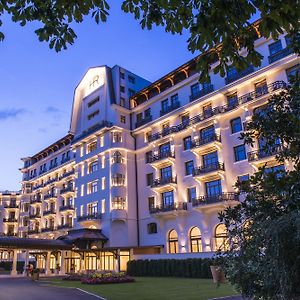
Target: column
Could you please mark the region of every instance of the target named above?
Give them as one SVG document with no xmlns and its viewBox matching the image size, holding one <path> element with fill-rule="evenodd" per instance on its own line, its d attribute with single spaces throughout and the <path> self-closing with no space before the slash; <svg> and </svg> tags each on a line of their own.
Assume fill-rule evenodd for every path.
<svg viewBox="0 0 300 300">
<path fill-rule="evenodd" d="M 50 260 L 51 252 L 49 251 L 47 252 L 46 261 L 46 275 L 51 275 L 50 264 Z"/>
<path fill-rule="evenodd" d="M 60 259 L 61 257 L 60 268 L 59 275 L 65 275 L 65 251 L 61 251 L 61 255 L 59 256 L 61 256 Z"/>
<path fill-rule="evenodd" d="M 115 259 L 115 272 L 120 272 L 120 249 L 118 249 L 117 252 Z"/>
<path fill-rule="evenodd" d="M 84 271 L 85 269 L 85 257 L 84 253 L 82 253 L 81 260 L 80 271 Z"/>
<path fill-rule="evenodd" d="M 13 262 L 12 267 L 11 276 L 17 276 L 17 250 L 13 250 Z"/>
<path fill-rule="evenodd" d="M 27 267 L 29 263 L 29 252 L 27 249 L 25 252 L 25 259 L 24 264 L 23 275 L 25 276 L 27 275 L 26 272 Z"/>
</svg>

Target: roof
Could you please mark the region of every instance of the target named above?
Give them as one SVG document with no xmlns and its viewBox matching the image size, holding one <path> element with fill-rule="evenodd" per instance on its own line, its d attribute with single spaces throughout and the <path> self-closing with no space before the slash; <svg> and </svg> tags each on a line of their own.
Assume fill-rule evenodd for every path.
<svg viewBox="0 0 300 300">
<path fill-rule="evenodd" d="M 65 241 L 74 242 L 78 240 L 99 240 L 106 241 L 109 239 L 104 235 L 103 235 L 101 230 L 99 229 L 81 228 L 83 229 L 78 229 L 70 230 L 67 235 L 59 237 L 58 240 Z"/>
<path fill-rule="evenodd" d="M 71 250 L 72 248 L 72 243 L 71 243 L 67 241 L 60 240 L 44 239 L 26 238 L 12 237 L 0 237 L 0 248 L 22 249 L 39 250 Z"/>
</svg>

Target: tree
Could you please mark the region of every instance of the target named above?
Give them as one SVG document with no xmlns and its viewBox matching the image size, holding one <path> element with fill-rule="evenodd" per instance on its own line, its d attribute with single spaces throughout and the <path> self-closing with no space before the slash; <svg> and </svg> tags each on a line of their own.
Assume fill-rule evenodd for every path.
<svg viewBox="0 0 300 300">
<path fill-rule="evenodd" d="M 299 0 L 231 0 L 225 1 L 211 0 L 123 0 L 122 5 L 123 12 L 134 14 L 135 19 L 139 20 L 142 28 L 150 29 L 155 25 L 164 27 L 166 31 L 175 34 L 181 34 L 185 31 L 189 32 L 188 49 L 193 52 L 198 51 L 206 54 L 201 56 L 198 61 L 198 68 L 201 72 L 200 81 L 206 81 L 210 78 L 208 74 L 213 61 L 220 61 L 213 71 L 224 77 L 231 62 L 238 69 L 246 69 L 248 65 L 260 66 L 262 57 L 255 49 L 254 43 L 258 36 L 267 38 L 271 36 L 276 39 L 278 35 L 286 31 L 291 37 L 293 46 L 296 52 L 300 54 L 300 36 L 299 32 L 300 4 Z M 97 24 L 106 21 L 109 14 L 109 6 L 106 0 L 0 0 L 0 16 L 5 13 L 9 14 L 13 21 L 25 26 L 27 22 L 37 21 L 43 26 L 35 31 L 40 41 L 49 42 L 49 46 L 57 51 L 64 49 L 73 44 L 76 38 L 76 34 L 71 27 L 72 23 L 82 23 L 85 16 L 91 15 Z M 260 21 L 252 24 L 249 20 L 260 12 Z M 0 40 L 4 38 L 4 34 L 0 32 Z M 245 54 L 240 53 L 244 48 Z"/>
<path fill-rule="evenodd" d="M 271 300 L 278 299 L 293 300 L 300 298 L 300 174 L 300 83 L 299 74 L 292 81 L 292 85 L 285 90 L 271 97 L 267 105 L 254 114 L 252 120 L 247 126 L 247 131 L 240 137 L 248 144 L 253 144 L 257 138 L 266 142 L 262 153 L 273 153 L 274 149 L 279 150 L 276 158 L 278 166 L 286 160 L 293 166 L 292 170 L 286 171 L 277 166 L 270 168 L 264 166 L 248 180 L 237 184 L 238 188 L 247 193 L 245 201 L 234 207 L 228 208 L 220 214 L 220 220 L 225 223 L 229 238 L 228 249 L 223 253 L 219 253 L 219 258 L 230 282 L 234 284 L 243 295 L 255 299 Z"/>
</svg>

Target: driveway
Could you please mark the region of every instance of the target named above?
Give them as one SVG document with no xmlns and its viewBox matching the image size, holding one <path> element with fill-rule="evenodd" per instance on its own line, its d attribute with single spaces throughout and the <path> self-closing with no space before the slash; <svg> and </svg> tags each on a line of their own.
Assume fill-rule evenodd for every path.
<svg viewBox="0 0 300 300">
<path fill-rule="evenodd" d="M 9 278 L 5 279 L 0 279 L 0 300 L 64 300 L 68 299 L 77 300 L 92 300 L 103 299 L 103 298 L 88 294 L 82 291 L 78 290 L 74 288 L 65 288 L 61 287 L 47 286 L 46 284 L 34 282 L 28 279 L 16 279 Z"/>
</svg>

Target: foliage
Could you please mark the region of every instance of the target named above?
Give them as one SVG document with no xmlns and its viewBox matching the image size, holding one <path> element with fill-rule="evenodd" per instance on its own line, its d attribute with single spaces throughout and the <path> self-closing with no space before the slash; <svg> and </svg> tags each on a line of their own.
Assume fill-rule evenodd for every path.
<svg viewBox="0 0 300 300">
<path fill-rule="evenodd" d="M 131 13 L 140 23 L 142 28 L 150 29 L 154 26 L 163 26 L 167 32 L 174 34 L 181 34 L 185 31 L 189 33 L 188 46 L 190 51 L 208 52 L 198 60 L 198 67 L 201 72 L 200 81 L 207 81 L 209 77 L 208 72 L 211 68 L 211 61 L 219 61 L 213 71 L 225 76 L 228 66 L 232 63 L 239 69 L 246 69 L 248 65 L 260 66 L 262 57 L 254 48 L 254 43 L 258 36 L 267 38 L 271 36 L 276 39 L 278 35 L 286 31 L 292 38 L 292 43 L 295 51 L 300 54 L 300 36 L 299 32 L 300 6 L 299 1 L 289 0 L 282 1 L 274 0 L 258 0 L 250 1 L 232 0 L 226 1 L 210 0 L 122 0 L 122 10 L 127 13 Z M 38 21 L 42 26 L 35 31 L 40 41 L 47 41 L 50 47 L 58 51 L 64 49 L 73 44 L 76 38 L 76 34 L 72 28 L 72 24 L 83 22 L 85 16 L 90 15 L 97 24 L 106 21 L 109 14 L 109 3 L 105 0 L 88 0 L 84 1 L 74 0 L 0 0 L 0 14 L 8 13 L 14 21 L 23 26 L 32 21 Z M 249 20 L 256 16 L 260 12 L 261 18 L 259 24 L 251 24 Z M 4 38 L 4 34 L 0 32 L 0 40 Z"/>
<path fill-rule="evenodd" d="M 246 182 L 236 184 L 239 188 L 247 193 L 245 201 L 233 208 L 229 208 L 224 212 L 220 214 L 220 220 L 225 223 L 229 234 L 229 249 L 224 253 L 219 255 L 224 269 L 230 282 L 236 285 L 242 294 L 253 299 L 287 299 L 291 300 L 300 299 L 300 184 L 300 83 L 299 76 L 292 81 L 292 85 L 286 90 L 272 96 L 267 106 L 254 115 L 252 121 L 247 126 L 247 130 L 241 137 L 248 144 L 252 144 L 258 139 L 262 139 L 266 142 L 263 151 L 272 151 L 274 144 L 280 141 L 281 151 L 276 157 L 277 164 L 281 164 L 285 161 L 291 166 L 290 170 L 283 171 L 277 168 L 269 169 L 265 165 Z"/>
<path fill-rule="evenodd" d="M 210 266 L 214 262 L 210 259 L 200 259 L 170 259 L 148 260 L 133 260 L 128 262 L 127 267 L 127 273 L 131 276 L 142 276 L 165 277 L 177 277 L 200 278 L 211 278 Z"/>
</svg>

